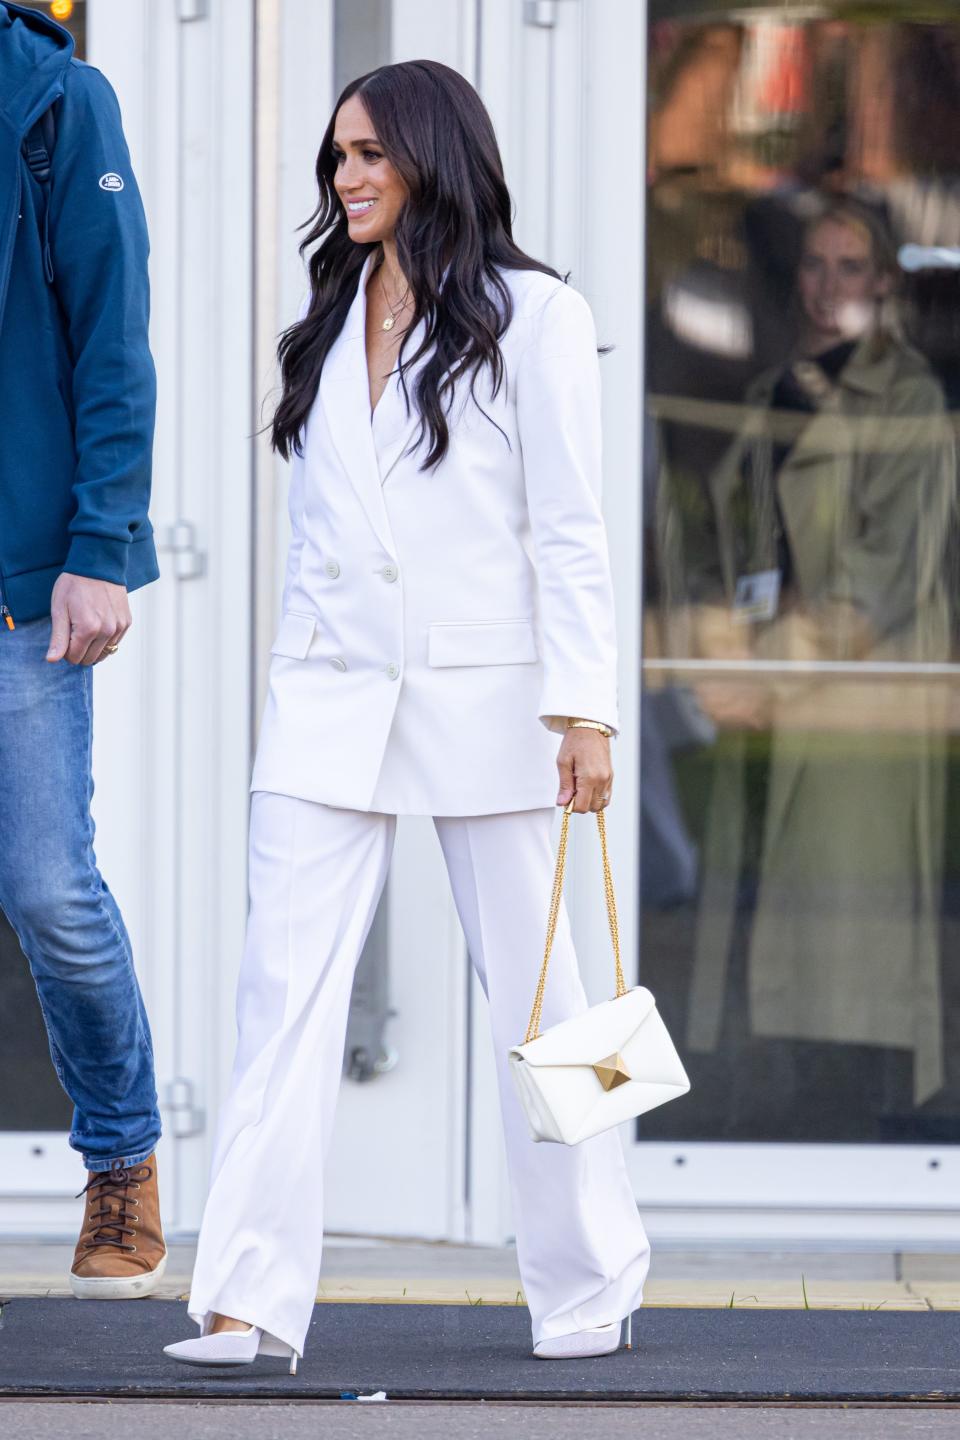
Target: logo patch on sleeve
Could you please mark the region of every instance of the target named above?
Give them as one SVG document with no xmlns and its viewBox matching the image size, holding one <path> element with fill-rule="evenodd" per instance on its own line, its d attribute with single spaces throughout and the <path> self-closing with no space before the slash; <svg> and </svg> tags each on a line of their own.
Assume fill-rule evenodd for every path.
<svg viewBox="0 0 960 1440">
<path fill-rule="evenodd" d="M 113 192 L 118 192 L 124 190 L 124 182 L 122 177 L 118 174 L 114 172 L 109 172 L 100 177 L 99 186 L 102 190 Z"/>
</svg>

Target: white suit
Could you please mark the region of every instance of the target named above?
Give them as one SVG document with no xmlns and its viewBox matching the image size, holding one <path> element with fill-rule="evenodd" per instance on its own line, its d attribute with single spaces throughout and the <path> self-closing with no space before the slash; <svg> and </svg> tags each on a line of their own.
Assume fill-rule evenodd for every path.
<svg viewBox="0 0 960 1440">
<path fill-rule="evenodd" d="M 600 504 L 599 378 L 594 324 L 580 294 L 540 272 L 505 272 L 516 310 L 501 344 L 507 377 L 495 399 L 485 375 L 476 386 L 487 420 L 459 385 L 450 422 L 450 450 L 436 471 L 422 472 L 417 454 L 403 455 L 420 421 L 407 416 L 398 380 L 390 379 L 371 420 L 365 348 L 365 285 L 369 260 L 341 334 L 328 356 L 292 478 L 290 508 L 293 531 L 280 623 L 252 786 L 343 807 L 409 814 L 476 814 L 548 806 L 556 801 L 557 717 L 577 715 L 617 725 L 616 653 L 612 589 Z"/>
<path fill-rule="evenodd" d="M 301 1353 L 315 1298 L 322 1246 L 323 1166 L 333 1121 L 353 974 L 383 888 L 399 812 L 433 815 L 469 951 L 490 1001 L 522 1281 L 536 1341 L 619 1319 L 640 1303 L 650 1254 L 615 1132 L 572 1148 L 532 1143 L 508 1074 L 505 1051 L 524 1035 L 540 966 L 552 881 L 558 737 L 568 714 L 617 722 L 612 592 L 599 500 L 599 386 L 594 326 L 583 298 L 549 276 L 506 272 L 516 311 L 501 344 L 507 375 L 499 396 L 478 382 L 477 393 L 504 436 L 460 394 L 455 397 L 448 454 L 432 474 L 401 453 L 416 429 L 393 377 L 370 420 L 365 344 L 367 262 L 341 335 L 328 356 L 291 487 L 292 540 L 267 705 L 251 786 L 250 909 L 238 997 L 239 1039 L 230 1093 L 222 1112 L 188 1311 L 205 1330 L 214 1311 L 253 1323 Z M 586 1006 L 565 914 L 560 915 L 542 1024 L 554 1024 Z"/>
</svg>

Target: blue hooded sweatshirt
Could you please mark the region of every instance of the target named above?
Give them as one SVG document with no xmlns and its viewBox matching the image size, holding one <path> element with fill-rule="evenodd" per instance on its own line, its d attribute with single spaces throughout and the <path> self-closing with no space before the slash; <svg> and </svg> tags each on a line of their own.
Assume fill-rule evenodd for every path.
<svg viewBox="0 0 960 1440">
<path fill-rule="evenodd" d="M 37 12 L 0 0 L 0 614 L 7 625 L 48 615 L 53 584 L 63 570 L 136 588 L 158 577 L 158 568 L 148 512 L 156 385 L 148 341 L 147 231 L 114 92 L 100 72 L 75 60 L 70 33 Z M 47 217 L 54 282 L 46 278 L 41 232 L 47 195 L 21 156 L 23 138 L 52 104 L 56 123 Z"/>
</svg>

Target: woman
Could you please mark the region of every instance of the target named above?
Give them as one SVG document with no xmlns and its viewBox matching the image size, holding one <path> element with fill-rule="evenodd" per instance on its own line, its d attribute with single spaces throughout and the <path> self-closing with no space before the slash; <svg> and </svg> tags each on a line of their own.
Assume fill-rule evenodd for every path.
<svg viewBox="0 0 960 1440">
<path fill-rule="evenodd" d="M 721 552 L 740 656 L 757 661 L 754 678 L 771 662 L 813 662 L 811 673 L 776 678 L 762 701 L 755 686 L 704 685 L 700 696 L 716 718 L 728 725 L 771 730 L 770 766 L 757 897 L 749 948 L 750 1029 L 755 1036 L 876 1048 L 913 1052 L 914 1103 L 921 1104 L 943 1085 L 939 918 L 943 839 L 945 690 L 900 667 L 950 659 L 946 549 L 956 498 L 956 455 L 940 386 L 924 358 L 899 338 L 891 313 L 897 255 L 877 212 L 851 199 L 833 198 L 805 228 L 797 280 L 801 342 L 789 365 L 756 381 L 749 397 L 754 420 L 712 480 Z M 705 883 L 687 1039 L 696 1049 L 713 1049 L 719 1037 L 723 981 L 735 895 L 731 856 L 742 848 L 742 769 L 732 764 L 716 777 L 705 866 L 729 883 Z"/>
<path fill-rule="evenodd" d="M 588 306 L 548 268 L 523 254 L 511 240 L 510 202 L 490 121 L 475 91 L 455 72 L 431 61 L 387 66 L 351 84 L 340 98 L 318 155 L 319 204 L 309 237 L 311 296 L 305 315 L 280 340 L 283 392 L 272 430 L 277 450 L 292 457 L 292 538 L 267 706 L 252 781 L 249 922 L 238 997 L 239 1041 L 230 1095 L 223 1111 L 189 1307 L 203 1334 L 166 1350 L 189 1363 L 244 1363 L 263 1353 L 302 1355 L 321 1263 L 323 1160 L 333 1120 L 352 977 L 386 877 L 397 813 L 433 815 L 468 946 L 491 1005 L 522 1276 L 538 1356 L 595 1355 L 617 1348 L 621 1321 L 639 1304 L 650 1253 L 614 1133 L 572 1149 L 532 1143 L 506 1073 L 506 1050 L 524 1033 L 542 954 L 553 867 L 551 828 L 555 804 L 593 812 L 610 801 L 609 735 L 617 728 L 614 613 L 601 509 L 597 343 Z M 545 1026 L 580 1011 L 585 1005 L 566 919 L 546 999 Z"/>
</svg>

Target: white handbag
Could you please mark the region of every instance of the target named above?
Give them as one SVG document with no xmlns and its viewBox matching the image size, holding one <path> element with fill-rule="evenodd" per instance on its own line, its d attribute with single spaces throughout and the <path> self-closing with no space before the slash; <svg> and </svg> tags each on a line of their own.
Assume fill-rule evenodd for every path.
<svg viewBox="0 0 960 1440">
<path fill-rule="evenodd" d="M 574 1144 L 629 1120 L 687 1092 L 691 1085 L 650 991 L 640 986 L 627 990 L 621 964 L 616 907 L 607 849 L 604 813 L 597 811 L 608 915 L 616 969 L 616 996 L 540 1033 L 540 1024 L 547 974 L 562 894 L 571 804 L 564 809 L 543 962 L 525 1041 L 508 1052 L 509 1065 L 534 1140 Z"/>
</svg>

